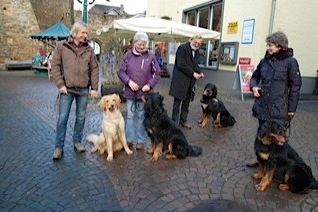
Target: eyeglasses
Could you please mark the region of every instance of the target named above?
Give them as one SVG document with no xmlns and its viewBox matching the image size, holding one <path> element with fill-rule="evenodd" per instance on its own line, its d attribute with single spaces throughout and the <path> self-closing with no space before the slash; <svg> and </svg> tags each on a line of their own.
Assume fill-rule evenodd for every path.
<svg viewBox="0 0 318 212">
<path fill-rule="evenodd" d="M 266 47 L 271 47 L 276 46 L 276 45 L 272 43 L 268 43 L 267 42 Z"/>
</svg>

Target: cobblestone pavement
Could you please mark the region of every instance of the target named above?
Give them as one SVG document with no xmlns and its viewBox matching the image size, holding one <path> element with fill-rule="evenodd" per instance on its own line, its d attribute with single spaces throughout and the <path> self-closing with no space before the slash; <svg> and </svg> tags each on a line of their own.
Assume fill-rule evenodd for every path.
<svg viewBox="0 0 318 212">
<path fill-rule="evenodd" d="M 150 162 L 150 156 L 143 151 L 136 151 L 129 157 L 123 152 L 116 153 L 113 162 L 107 162 L 104 156 L 89 153 L 91 146 L 83 139 L 87 152 L 81 155 L 74 152 L 71 142 L 72 131 L 68 130 L 63 160 L 52 161 L 54 145 L 56 114 L 54 107 L 57 91 L 55 85 L 43 76 L 35 76 L 29 71 L 12 71 L 10 72 L 0 72 L 0 150 L 0 211 L 162 211 L 188 211 L 199 205 L 209 211 L 237 211 L 318 211 L 318 191 L 312 190 L 302 195 L 279 191 L 276 183 L 272 183 L 266 191 L 258 192 L 253 188 L 257 182 L 250 177 L 257 169 L 245 167 L 245 162 L 253 157 L 253 144 L 257 121 L 251 116 L 252 98 L 247 98 L 243 103 L 235 93 L 219 90 L 219 97 L 238 122 L 231 128 L 213 129 L 210 124 L 204 129 L 198 127 L 197 122 L 201 112 L 199 101 L 203 87 L 199 85 L 198 94 L 190 106 L 189 121 L 193 127 L 191 130 L 184 130 L 190 144 L 201 146 L 204 153 L 198 157 L 189 157 L 183 160 L 169 160 L 161 159 L 155 163 Z M 317 121 L 318 117 L 316 101 L 302 101 L 296 115 L 292 121 L 290 140 L 291 144 L 312 168 L 314 176 L 318 177 L 317 145 L 318 129 Z M 100 132 L 101 113 L 92 99 L 88 107 L 84 134 Z M 162 78 L 156 90 L 165 96 L 166 109 L 171 115 L 172 99 L 168 94 L 170 79 Z M 74 125 L 74 107 L 71 112 L 68 129 L 72 129 Z M 121 109 L 125 115 L 125 103 Z"/>
</svg>

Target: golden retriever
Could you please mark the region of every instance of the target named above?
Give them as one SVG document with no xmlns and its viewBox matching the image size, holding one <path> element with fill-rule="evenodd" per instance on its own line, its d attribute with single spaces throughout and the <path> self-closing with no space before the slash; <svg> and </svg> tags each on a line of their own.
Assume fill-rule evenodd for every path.
<svg viewBox="0 0 318 212">
<path fill-rule="evenodd" d="M 91 134 L 87 136 L 87 140 L 95 145 L 91 150 L 92 154 L 97 151 L 101 154 L 107 153 L 107 161 L 112 161 L 114 152 L 119 152 L 123 147 L 125 151 L 129 156 L 134 152 L 129 149 L 127 143 L 125 133 L 125 122 L 123 117 L 120 111 L 120 104 L 121 102 L 119 94 L 112 94 L 110 95 L 106 95 L 102 97 L 98 105 L 102 111 L 103 116 L 102 121 L 102 132 L 98 135 Z"/>
</svg>

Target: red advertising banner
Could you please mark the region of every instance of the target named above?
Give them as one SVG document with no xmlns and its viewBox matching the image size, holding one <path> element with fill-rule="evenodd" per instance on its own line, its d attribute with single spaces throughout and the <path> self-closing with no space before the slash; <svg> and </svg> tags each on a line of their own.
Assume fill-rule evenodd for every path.
<svg viewBox="0 0 318 212">
<path fill-rule="evenodd" d="M 250 65 L 251 61 L 251 58 L 247 57 L 240 57 L 239 60 L 239 65 Z"/>
<path fill-rule="evenodd" d="M 253 65 L 239 65 L 239 72 L 241 88 L 242 93 L 251 93 L 249 83 L 250 85 L 250 80 L 254 71 L 255 66 Z"/>
</svg>

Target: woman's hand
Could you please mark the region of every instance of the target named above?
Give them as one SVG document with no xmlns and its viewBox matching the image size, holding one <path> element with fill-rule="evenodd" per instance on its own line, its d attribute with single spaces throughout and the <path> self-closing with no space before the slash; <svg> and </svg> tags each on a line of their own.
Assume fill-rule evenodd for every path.
<svg viewBox="0 0 318 212">
<path fill-rule="evenodd" d="M 149 91 L 150 90 L 150 86 L 147 84 L 142 87 L 142 92 L 144 92 L 144 93 Z"/>
<path fill-rule="evenodd" d="M 262 94 L 260 93 L 261 89 L 260 87 L 256 86 L 255 85 L 252 89 L 254 96 L 254 97 L 259 98 L 257 97 L 261 97 Z"/>
<path fill-rule="evenodd" d="M 129 83 L 128 84 L 130 88 L 134 91 L 138 91 L 139 89 L 139 85 L 134 82 L 135 81 L 129 80 Z"/>
</svg>

